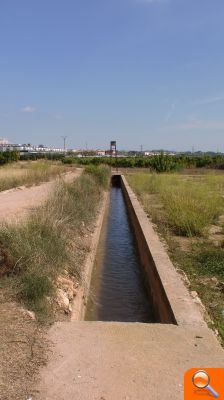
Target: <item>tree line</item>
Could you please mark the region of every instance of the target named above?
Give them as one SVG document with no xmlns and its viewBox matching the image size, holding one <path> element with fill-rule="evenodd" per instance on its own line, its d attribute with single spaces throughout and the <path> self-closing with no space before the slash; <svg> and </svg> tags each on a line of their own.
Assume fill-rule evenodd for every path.
<svg viewBox="0 0 224 400">
<path fill-rule="evenodd" d="M 159 172 L 165 172 L 178 171 L 185 168 L 215 168 L 224 169 L 224 156 L 220 155 L 212 156 L 208 156 L 179 155 L 171 156 L 161 153 L 161 154 L 149 157 L 117 157 L 119 158 L 111 157 L 90 157 L 86 158 L 70 157 L 66 157 L 62 158 L 62 162 L 66 164 L 91 165 L 98 165 L 103 164 L 108 165 L 114 168 L 148 168 L 154 171 Z"/>
<path fill-rule="evenodd" d="M 107 165 L 113 168 L 147 168 L 157 172 L 166 172 L 179 171 L 185 168 L 207 168 L 224 169 L 224 155 L 194 155 L 180 154 L 172 156 L 165 154 L 162 152 L 158 155 L 147 157 L 144 156 L 130 157 L 79 157 L 65 155 L 61 153 L 29 153 L 21 154 L 17 151 L 6 151 L 4 152 L 0 152 L 0 165 L 21 160 L 36 160 L 40 159 L 57 160 L 62 162 L 65 164 L 74 164 L 86 166 L 89 165 Z"/>
</svg>

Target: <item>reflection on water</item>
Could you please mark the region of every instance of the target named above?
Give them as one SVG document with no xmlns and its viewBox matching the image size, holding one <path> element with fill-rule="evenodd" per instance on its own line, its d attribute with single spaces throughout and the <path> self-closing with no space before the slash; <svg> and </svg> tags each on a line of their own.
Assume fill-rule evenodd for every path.
<svg viewBox="0 0 224 400">
<path fill-rule="evenodd" d="M 105 239 L 99 246 L 97 258 L 92 277 L 90 292 L 86 316 L 86 320 L 114 321 L 135 322 L 154 322 L 153 309 L 144 286 L 138 255 L 136 249 L 134 234 L 131 229 L 126 207 L 121 188 L 117 187 L 113 187 L 111 193 L 110 206 Z"/>
</svg>

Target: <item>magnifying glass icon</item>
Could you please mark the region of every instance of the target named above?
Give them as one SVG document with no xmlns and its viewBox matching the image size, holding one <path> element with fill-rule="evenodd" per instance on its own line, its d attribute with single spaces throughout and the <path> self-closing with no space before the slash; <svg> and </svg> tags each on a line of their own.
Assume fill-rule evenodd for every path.
<svg viewBox="0 0 224 400">
<path fill-rule="evenodd" d="M 203 370 L 199 370 L 195 372 L 192 378 L 192 381 L 195 387 L 201 389 L 206 389 L 212 394 L 214 398 L 218 398 L 219 396 L 217 392 L 210 386 L 210 376 Z"/>
</svg>

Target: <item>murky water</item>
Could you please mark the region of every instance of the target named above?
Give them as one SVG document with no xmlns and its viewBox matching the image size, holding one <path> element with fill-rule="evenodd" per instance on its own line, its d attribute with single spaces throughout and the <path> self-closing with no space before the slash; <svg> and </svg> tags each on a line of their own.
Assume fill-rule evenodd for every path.
<svg viewBox="0 0 224 400">
<path fill-rule="evenodd" d="M 127 211 L 121 188 L 117 187 L 112 187 L 111 192 L 110 206 L 105 235 L 101 240 L 93 272 L 86 316 L 86 320 L 114 321 L 135 322 L 154 322 L 153 308 L 150 302 L 144 285 L 141 267 L 136 248 L 134 235 L 130 225 Z"/>
</svg>

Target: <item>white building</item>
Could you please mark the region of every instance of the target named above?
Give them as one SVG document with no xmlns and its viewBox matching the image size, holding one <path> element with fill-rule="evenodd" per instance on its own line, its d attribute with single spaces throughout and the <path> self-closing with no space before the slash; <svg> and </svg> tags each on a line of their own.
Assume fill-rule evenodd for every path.
<svg viewBox="0 0 224 400">
<path fill-rule="evenodd" d="M 105 156 L 105 150 L 97 150 L 96 153 L 98 156 Z"/>
<path fill-rule="evenodd" d="M 62 148 L 48 147 L 42 145 L 36 146 L 34 146 L 30 144 L 12 144 L 7 141 L 9 140 L 4 139 L 0 139 L 0 152 L 3 151 L 18 151 L 21 153 L 63 153 L 66 151 Z"/>
</svg>

